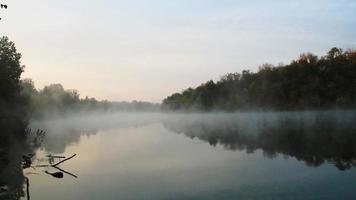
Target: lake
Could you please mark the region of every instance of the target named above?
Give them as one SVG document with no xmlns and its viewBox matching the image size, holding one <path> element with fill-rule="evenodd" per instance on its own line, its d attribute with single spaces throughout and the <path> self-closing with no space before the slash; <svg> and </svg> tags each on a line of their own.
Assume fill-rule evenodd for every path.
<svg viewBox="0 0 356 200">
<path fill-rule="evenodd" d="M 308 199 L 356 199 L 356 124 L 356 112 L 350 111 L 312 112 L 259 112 L 226 114 L 222 113 L 208 114 L 196 114 L 122 113 L 116 114 L 80 116 L 62 119 L 31 122 L 31 127 L 35 129 L 39 128 L 46 131 L 42 146 L 38 148 L 32 162 L 32 166 L 23 171 L 23 175 L 28 178 L 30 198 L 34 200 L 55 199 L 71 199 L 75 200 L 100 199 L 183 199 Z M 58 165 L 59 169 L 41 166 L 49 163 L 48 155 L 63 156 L 68 157 L 75 154 L 76 156 Z M 53 176 L 60 170 L 64 171 L 62 179 Z M 25 183 L 21 189 L 23 190 L 22 199 L 27 199 Z M 55 163 L 65 159 L 54 158 L 50 163 Z"/>
</svg>

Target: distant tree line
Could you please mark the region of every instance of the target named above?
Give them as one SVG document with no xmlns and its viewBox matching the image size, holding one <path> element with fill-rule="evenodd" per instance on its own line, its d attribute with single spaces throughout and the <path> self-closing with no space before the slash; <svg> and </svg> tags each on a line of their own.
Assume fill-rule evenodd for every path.
<svg viewBox="0 0 356 200">
<path fill-rule="evenodd" d="M 113 102 L 105 100 L 100 101 L 90 97 L 81 98 L 77 90 L 64 89 L 64 87 L 60 84 L 53 84 L 46 86 L 42 89 L 38 90 L 35 88 L 34 83 L 31 79 L 25 79 L 21 81 L 22 88 L 22 92 L 24 96 L 28 97 L 30 103 L 29 107 L 32 118 L 39 118 L 51 116 L 58 116 L 69 114 L 83 113 L 94 112 L 112 112 L 123 111 L 127 112 L 138 111 L 146 112 L 153 111 L 159 111 L 160 106 L 161 105 L 147 102 L 136 101 L 128 102 Z"/>
<path fill-rule="evenodd" d="M 222 77 L 219 81 L 215 82 L 211 80 L 203 84 L 196 88 L 189 88 L 180 93 L 176 93 L 163 100 L 162 106 L 162 110 L 169 111 L 175 111 L 179 110 L 188 111 L 208 111 L 219 110 L 228 111 L 258 109 L 287 110 L 304 109 L 324 109 L 332 107 L 340 107 L 345 108 L 356 107 L 356 50 L 350 50 L 344 51 L 339 48 L 332 48 L 325 56 L 319 57 L 311 53 L 307 53 L 301 54 L 299 58 L 286 65 L 282 65 L 274 66 L 270 64 L 265 64 L 260 67 L 258 72 L 256 73 L 245 70 L 240 73 L 230 73 Z"/>
</svg>

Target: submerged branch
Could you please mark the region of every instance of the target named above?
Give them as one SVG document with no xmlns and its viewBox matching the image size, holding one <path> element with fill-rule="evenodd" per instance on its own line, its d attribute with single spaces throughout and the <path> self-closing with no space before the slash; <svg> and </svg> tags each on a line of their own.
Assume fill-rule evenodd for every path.
<svg viewBox="0 0 356 200">
<path fill-rule="evenodd" d="M 55 164 L 54 164 L 50 166 L 55 167 L 60 164 L 76 156 L 76 154 L 75 154 L 71 156 L 70 157 L 63 160 Z"/>
<path fill-rule="evenodd" d="M 72 176 L 76 178 L 79 178 L 77 176 L 60 168 L 56 166 L 52 166 L 55 168 L 60 171 Z"/>
<path fill-rule="evenodd" d="M 58 156 L 52 155 L 48 155 L 45 157 L 54 158 L 67 158 L 64 156 Z"/>
</svg>

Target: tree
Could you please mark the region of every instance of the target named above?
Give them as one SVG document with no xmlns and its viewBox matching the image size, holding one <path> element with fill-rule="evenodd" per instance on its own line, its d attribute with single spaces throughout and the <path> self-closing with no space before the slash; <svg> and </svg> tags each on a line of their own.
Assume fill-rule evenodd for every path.
<svg viewBox="0 0 356 200">
<path fill-rule="evenodd" d="M 35 87 L 34 82 L 32 79 L 24 79 L 21 81 L 22 93 L 25 95 L 30 97 L 31 96 L 37 95 L 38 93 L 38 92 Z"/>
<path fill-rule="evenodd" d="M 23 71 L 24 67 L 20 62 L 21 54 L 17 52 L 16 48 L 14 43 L 10 41 L 8 37 L 2 37 L 0 40 L 0 100 L 1 104 L 10 102 L 19 95 L 21 90 L 20 81 L 20 77 Z"/>
<path fill-rule="evenodd" d="M 343 50 L 339 48 L 333 47 L 334 48 L 330 49 L 327 55 L 327 58 L 330 60 L 335 59 L 337 57 L 342 55 L 343 51 Z"/>
<path fill-rule="evenodd" d="M 14 43 L 10 41 L 8 37 L 1 37 L 0 40 L 0 127 L 14 127 L 12 128 L 6 128 L 9 130 L 19 130 L 13 132 L 20 133 L 17 135 L 24 135 L 24 131 L 23 131 L 27 124 L 28 115 L 28 99 L 22 94 L 21 89 L 21 84 L 20 77 L 23 71 L 24 67 L 20 62 L 21 54 L 17 52 L 16 48 Z"/>
</svg>

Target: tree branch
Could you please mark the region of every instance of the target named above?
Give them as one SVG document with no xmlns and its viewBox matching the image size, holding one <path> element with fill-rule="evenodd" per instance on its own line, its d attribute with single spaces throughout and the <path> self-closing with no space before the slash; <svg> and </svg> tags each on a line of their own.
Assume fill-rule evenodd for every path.
<svg viewBox="0 0 356 200">
<path fill-rule="evenodd" d="M 70 157 L 59 162 L 50 166 L 54 167 L 72 158 L 76 156 L 76 154 L 75 154 L 71 156 Z"/>
</svg>

